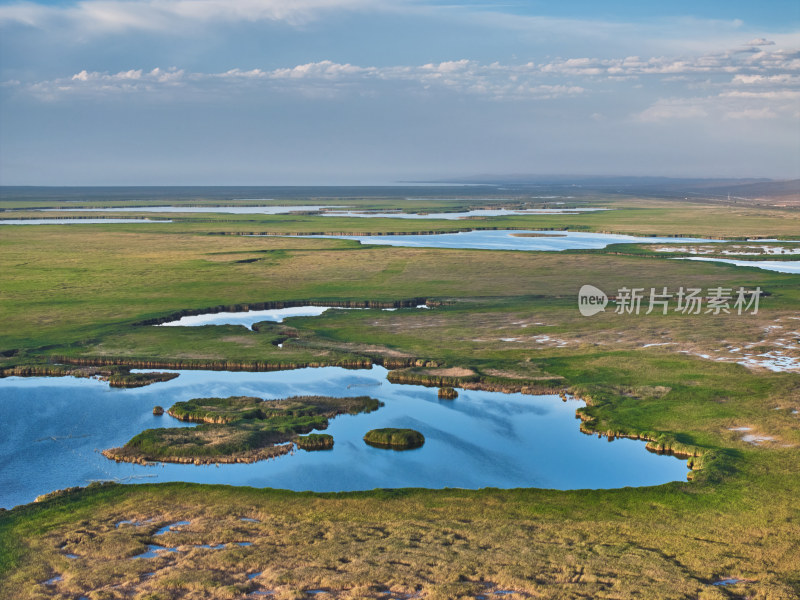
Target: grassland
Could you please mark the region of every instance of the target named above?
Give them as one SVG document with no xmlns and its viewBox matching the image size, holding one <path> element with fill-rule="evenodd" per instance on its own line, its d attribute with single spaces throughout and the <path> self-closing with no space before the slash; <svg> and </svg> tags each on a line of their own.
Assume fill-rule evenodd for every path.
<svg viewBox="0 0 800 600">
<path fill-rule="evenodd" d="M 800 292 L 797 276 L 716 264 L 674 261 L 626 246 L 588 252 L 535 253 L 371 247 L 348 240 L 208 235 L 249 231 L 396 231 L 459 228 L 465 223 L 296 216 L 257 217 L 184 217 L 172 224 L 35 226 L 0 228 L 2 367 L 47 366 L 54 360 L 131 364 L 212 365 L 388 363 L 408 369 L 391 374 L 437 385 L 567 390 L 587 398 L 583 427 L 608 436 L 640 436 L 661 447 L 693 454 L 694 480 L 650 488 L 561 492 L 545 490 L 413 490 L 320 494 L 180 484 L 93 487 L 0 513 L 0 598 L 179 598 L 236 598 L 255 590 L 274 590 L 279 598 L 308 598 L 304 590 L 324 588 L 332 598 L 375 598 L 420 592 L 426 598 L 473 598 L 500 589 L 541 598 L 796 598 L 800 592 L 800 476 L 800 374 L 744 368 L 735 349 L 749 345 L 753 354 L 798 352 Z M 484 226 L 565 227 L 633 233 L 726 236 L 798 236 L 798 214 L 775 209 L 602 198 L 618 210 L 584 215 L 497 218 Z M 585 282 L 611 292 L 622 287 L 759 287 L 766 292 L 757 315 L 616 314 L 610 310 L 587 319 L 579 314 L 574 297 Z M 439 304 L 432 309 L 338 311 L 261 326 L 257 332 L 231 326 L 164 328 L 137 324 L 184 310 L 263 301 L 391 301 L 421 296 Z M 176 545 L 184 550 L 150 559 L 129 559 L 154 543 Z M 180 520 L 192 521 L 185 530 L 153 538 L 158 527 Z M 743 440 L 739 426 L 772 439 L 756 445 Z M 725 576 L 749 580 L 729 587 L 711 585 Z M 114 526 L 120 519 L 147 523 L 138 527 Z M 220 551 L 193 547 L 228 543 Z M 58 574 L 63 581 L 41 585 Z"/>
</svg>

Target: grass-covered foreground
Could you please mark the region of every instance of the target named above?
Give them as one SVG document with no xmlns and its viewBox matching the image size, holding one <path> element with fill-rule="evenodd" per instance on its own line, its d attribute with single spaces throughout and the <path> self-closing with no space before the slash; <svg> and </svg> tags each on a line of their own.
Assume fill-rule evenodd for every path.
<svg viewBox="0 0 800 600">
<path fill-rule="evenodd" d="M 106 598 L 241 598 L 251 591 L 274 591 L 277 598 L 306 598 L 305 590 L 325 589 L 327 597 L 352 598 L 399 598 L 418 593 L 427 598 L 476 598 L 490 590 L 516 591 L 512 598 L 655 598 L 664 599 L 795 598 L 798 581 L 797 507 L 774 499 L 800 493 L 796 480 L 775 481 L 765 471 L 785 470 L 797 452 L 765 459 L 761 451 L 749 450 L 740 458 L 741 480 L 721 485 L 669 484 L 655 488 L 567 492 L 536 490 L 429 491 L 403 490 L 339 494 L 318 494 L 181 484 L 100 487 L 59 497 L 0 516 L 4 598 L 73 597 Z M 177 547 L 178 552 L 162 552 L 152 559 L 132 559 L 150 544 Z M 190 524 L 162 536 L 153 535 L 161 526 L 185 520 Z M 726 589 L 712 583 L 727 577 L 751 580 Z M 42 583 L 60 575 L 64 578 L 50 586 Z M 141 525 L 116 525 L 127 520 Z"/>
<path fill-rule="evenodd" d="M 274 591 L 277 598 L 304 598 L 311 589 L 339 598 L 478 598 L 499 590 L 536 598 L 791 599 L 800 595 L 800 374 L 768 371 L 762 361 L 800 356 L 799 277 L 725 265 L 668 260 L 681 255 L 628 245 L 600 251 L 504 252 L 362 246 L 348 240 L 211 235 L 216 233 L 451 230 L 466 223 L 353 219 L 291 215 L 272 217 L 198 215 L 169 224 L 6 227 L 0 231 L 0 306 L 5 325 L 0 334 L 0 362 L 5 369 L 121 368 L 133 366 L 238 368 L 386 364 L 392 379 L 454 389 L 474 387 L 531 392 L 543 389 L 577 393 L 590 404 L 581 411 L 585 432 L 650 439 L 652 447 L 691 456 L 694 479 L 651 488 L 563 492 L 546 490 L 403 490 L 321 494 L 182 484 L 103 486 L 64 494 L 0 514 L 0 598 L 240 598 L 253 591 Z M 481 226 L 560 227 L 635 233 L 790 237 L 798 231 L 796 210 L 602 198 L 612 212 L 485 219 Z M 758 314 L 615 314 L 611 309 L 587 319 L 577 311 L 576 291 L 587 282 L 612 293 L 622 287 L 759 287 L 765 292 Z M 238 326 L 167 328 L 140 324 L 185 310 L 274 301 L 392 302 L 410 298 L 428 298 L 432 309 L 330 311 L 321 316 L 261 324 L 254 332 Z M 172 409 L 203 423 L 180 434 L 260 421 L 260 405 L 222 406 L 204 401 Z M 298 445 L 326 447 L 325 434 L 293 435 Z M 152 543 L 178 549 L 134 560 Z M 181 520 L 190 523 L 157 537 L 158 529 Z M 745 580 L 730 586 L 712 585 L 725 577 Z"/>
<path fill-rule="evenodd" d="M 286 454 L 292 450 L 295 443 L 303 449 L 320 449 L 332 447 L 332 437 L 328 435 L 300 436 L 315 430 L 327 429 L 329 419 L 342 414 L 356 414 L 375 411 L 381 406 L 380 401 L 366 396 L 342 398 L 315 396 L 304 396 L 268 401 L 253 397 L 201 398 L 176 403 L 167 412 L 178 420 L 201 423 L 193 428 L 168 428 L 148 429 L 137 435 L 122 447 L 104 450 L 103 454 L 109 459 L 146 464 L 157 461 L 200 464 L 217 463 L 250 463 Z"/>
</svg>

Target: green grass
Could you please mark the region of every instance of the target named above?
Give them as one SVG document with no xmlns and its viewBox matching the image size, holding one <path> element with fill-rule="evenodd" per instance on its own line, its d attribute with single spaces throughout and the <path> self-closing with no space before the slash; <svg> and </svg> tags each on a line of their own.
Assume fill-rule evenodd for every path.
<svg viewBox="0 0 800 600">
<path fill-rule="evenodd" d="M 307 435 L 297 437 L 295 442 L 298 447 L 304 450 L 324 450 L 331 449 L 335 443 L 332 435 L 312 433 Z"/>
<path fill-rule="evenodd" d="M 407 368 L 390 376 L 426 384 L 533 392 L 541 388 L 576 393 L 588 402 L 575 426 L 600 434 L 651 439 L 651 447 L 692 455 L 693 481 L 618 490 L 379 490 L 359 493 L 319 494 L 184 484 L 91 487 L 0 514 L 0 598 L 39 598 L 52 592 L 38 584 L 57 573 L 65 576 L 56 589 L 65 597 L 181 597 L 236 598 L 256 589 L 274 589 L 280 598 L 299 598 L 303 589 L 324 588 L 343 598 L 379 598 L 385 588 L 435 598 L 473 597 L 501 588 L 549 598 L 793 598 L 800 594 L 800 536 L 798 532 L 800 485 L 800 375 L 747 370 L 730 349 L 752 344 L 751 353 L 791 352 L 800 300 L 799 277 L 725 265 L 666 260 L 645 247 L 629 245 L 588 252 L 535 253 L 371 247 L 350 240 L 247 237 L 209 233 L 446 230 L 461 226 L 566 227 L 597 231 L 714 236 L 796 235 L 800 216 L 777 209 L 602 198 L 602 202 L 619 210 L 582 215 L 502 218 L 470 223 L 291 216 L 269 217 L 192 215 L 170 224 L 0 228 L 0 366 L 51 369 L 51 361 L 245 368 L 381 362 Z M 577 311 L 576 292 L 586 282 L 612 293 L 621 287 L 760 287 L 767 292 L 757 315 L 615 315 L 611 310 L 586 319 Z M 181 311 L 269 301 L 395 301 L 416 296 L 440 302 L 432 309 L 337 311 L 260 326 L 257 332 L 231 326 L 164 328 L 137 324 Z M 245 423 L 251 408 L 197 403 L 186 410 Z M 182 553 L 145 561 L 128 559 L 153 542 L 186 545 Z M 178 520 L 192 520 L 187 530 L 152 539 L 156 528 Z M 745 426 L 774 440 L 754 447 L 732 428 Z M 710 582 L 729 576 L 755 580 L 730 588 L 714 587 Z M 194 543 L 229 543 L 223 551 L 189 550 Z M 436 200 L 429 208 L 460 208 L 464 200 Z M 363 207 L 386 208 L 392 200 L 365 199 Z M 140 527 L 114 527 L 123 518 L 149 523 Z M 314 417 L 300 414 L 290 419 L 294 424 Z M 243 440 L 260 434 L 245 427 Z"/>
<path fill-rule="evenodd" d="M 438 392 L 438 397 L 441 399 L 450 399 L 450 400 L 458 398 L 458 392 L 454 388 L 450 387 L 441 387 Z"/>
</svg>

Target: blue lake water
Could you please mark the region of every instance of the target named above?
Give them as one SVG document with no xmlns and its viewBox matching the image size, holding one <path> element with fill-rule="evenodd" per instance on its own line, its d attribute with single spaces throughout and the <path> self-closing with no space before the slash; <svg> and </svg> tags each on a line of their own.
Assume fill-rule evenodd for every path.
<svg viewBox="0 0 800 600">
<path fill-rule="evenodd" d="M 665 243 L 711 243 L 723 241 L 698 238 L 640 237 L 625 235 L 563 231 L 480 230 L 464 232 L 427 235 L 420 235 L 306 236 L 357 240 L 364 244 L 373 244 L 408 247 L 510 250 L 535 251 L 558 251 L 570 249 L 600 249 L 614 243 L 640 243 L 644 244 Z M 520 234 L 537 234 L 537 237 L 526 237 Z"/>
<path fill-rule="evenodd" d="M 180 371 L 179 378 L 136 389 L 115 389 L 98 380 L 70 378 L 0 378 L 0 507 L 31 502 L 38 494 L 104 479 L 137 482 L 185 481 L 320 491 L 366 490 L 381 487 L 473 488 L 490 487 L 536 487 L 561 489 L 602 488 L 653 485 L 686 478 L 686 461 L 648 453 L 643 442 L 621 439 L 612 442 L 581 434 L 574 410 L 583 404 L 575 400 L 563 402 L 556 396 L 537 396 L 461 390 L 454 401 L 438 400 L 436 388 L 389 384 L 386 370 L 380 367 L 358 371 L 330 367 L 265 373 L 210 371 Z M 332 420 L 327 431 L 335 437 L 333 451 L 301 452 L 258 463 L 202 466 L 170 464 L 149 467 L 107 460 L 98 450 L 122 445 L 145 428 L 190 426 L 168 416 L 152 416 L 153 405 L 168 407 L 175 402 L 197 397 L 249 395 L 272 399 L 308 394 L 342 396 L 369 395 L 387 403 L 381 410 L 365 415 L 343 415 Z M 370 447 L 361 439 L 368 430 L 381 427 L 411 427 L 423 433 L 427 442 L 420 449 L 398 452 Z"/>
</svg>

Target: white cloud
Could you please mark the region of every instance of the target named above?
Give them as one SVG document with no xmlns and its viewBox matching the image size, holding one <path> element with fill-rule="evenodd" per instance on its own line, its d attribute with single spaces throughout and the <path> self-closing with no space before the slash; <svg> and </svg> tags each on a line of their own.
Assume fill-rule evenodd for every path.
<svg viewBox="0 0 800 600">
<path fill-rule="evenodd" d="M 777 118 L 778 114 L 771 109 L 766 107 L 761 108 L 755 108 L 736 110 L 730 110 L 724 113 L 724 119 L 738 119 L 755 120 Z"/>
<path fill-rule="evenodd" d="M 414 87 L 419 90 L 448 90 L 480 96 L 495 100 L 545 99 L 577 95 L 586 92 L 585 88 L 579 85 L 541 81 L 541 73 L 531 64 L 520 65 L 484 64 L 468 60 L 451 61 L 413 66 L 365 67 L 326 60 L 271 70 L 234 68 L 220 73 L 186 72 L 177 68 L 149 70 L 133 69 L 116 73 L 92 72 L 83 70 L 69 77 L 39 82 L 22 86 L 36 96 L 51 100 L 64 95 L 86 95 L 122 92 L 155 92 L 166 87 L 200 91 L 251 89 L 255 85 L 316 95 L 322 90 L 339 91 L 349 89 L 360 91 L 379 91 L 382 85 L 394 83 Z"/>
<path fill-rule="evenodd" d="M 800 91 L 792 90 L 777 91 L 755 92 L 730 91 L 704 97 L 675 98 L 661 99 L 634 116 L 634 120 L 648 123 L 669 122 L 679 120 L 727 120 L 731 119 L 742 120 L 759 120 L 781 118 L 794 119 L 800 97 Z"/>
<path fill-rule="evenodd" d="M 465 59 L 418 65 L 366 66 L 324 60 L 268 70 L 235 68 L 216 73 L 188 72 L 177 68 L 144 70 L 133 69 L 112 73 L 83 70 L 69 77 L 16 86 L 43 98 L 54 99 L 61 95 L 124 92 L 156 92 L 163 89 L 205 92 L 224 91 L 228 93 L 263 88 L 316 96 L 327 96 L 345 93 L 373 94 L 401 89 L 420 92 L 453 91 L 494 100 L 528 100 L 575 96 L 609 85 L 641 89 L 646 78 L 659 80 L 680 99 L 681 93 L 695 95 L 698 90 L 722 90 L 717 97 L 752 101 L 791 100 L 800 80 L 800 52 L 784 50 L 758 51 L 750 53 L 723 52 L 692 57 L 628 57 L 609 59 L 584 57 L 560 58 L 542 63 L 529 62 L 512 64 L 488 63 Z M 697 118 L 715 112 L 702 104 L 669 101 L 654 104 L 640 112 L 638 119 L 651 122 L 674 118 Z M 744 110 L 761 108 L 749 106 Z"/>
<path fill-rule="evenodd" d="M 637 115 L 636 119 L 643 122 L 657 122 L 704 118 L 708 116 L 707 110 L 703 103 L 694 101 L 689 101 L 682 99 L 666 99 L 660 100 Z"/>
<path fill-rule="evenodd" d="M 745 44 L 747 46 L 757 47 L 760 46 L 768 46 L 775 45 L 775 41 L 768 40 L 762 37 L 763 38 L 757 38 L 750 41 Z"/>
<path fill-rule="evenodd" d="M 790 84 L 795 83 L 800 83 L 800 77 L 786 73 L 773 75 L 746 75 L 740 74 L 735 76 L 732 81 L 733 84 L 754 85 Z"/>
<path fill-rule="evenodd" d="M 614 59 L 582 58 L 556 59 L 539 67 L 542 72 L 554 74 L 590 76 L 625 76 L 670 75 L 738 73 L 763 73 L 769 71 L 800 71 L 800 52 L 780 50 L 772 51 L 757 50 L 746 54 L 734 51 L 715 53 L 689 57 L 653 57 L 645 59 L 635 56 Z"/>
</svg>

